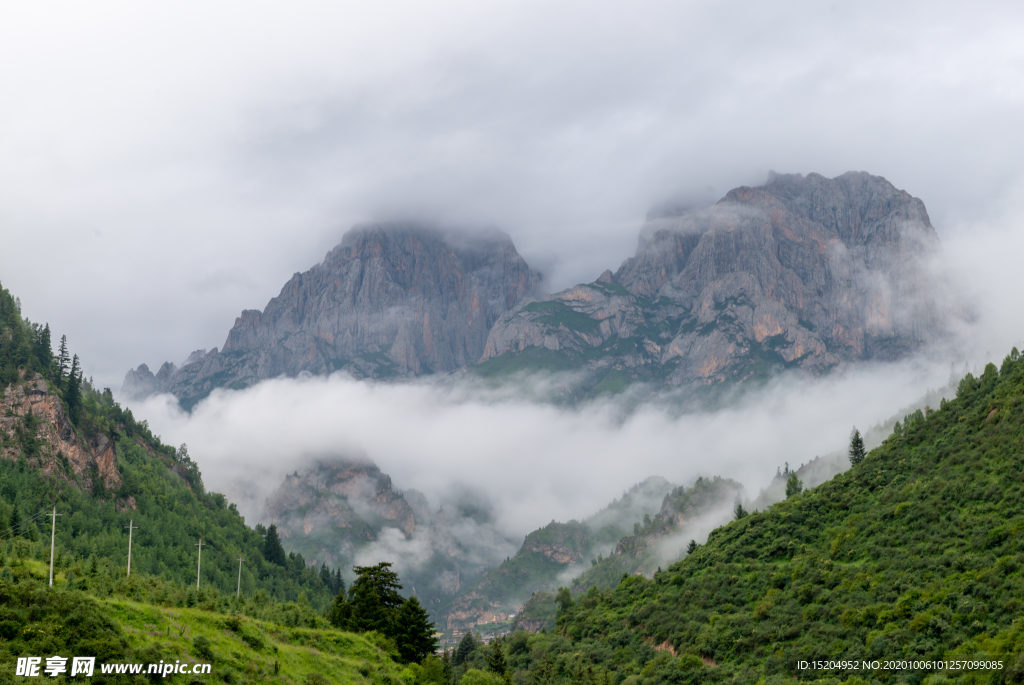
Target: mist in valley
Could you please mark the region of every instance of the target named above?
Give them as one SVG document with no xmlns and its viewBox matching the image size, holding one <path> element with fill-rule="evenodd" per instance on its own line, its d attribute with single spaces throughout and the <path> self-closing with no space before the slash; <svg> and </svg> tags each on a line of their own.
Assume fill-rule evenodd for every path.
<svg viewBox="0 0 1024 685">
<path fill-rule="evenodd" d="M 496 562 L 513 553 L 527 533 L 554 520 L 582 519 L 597 513 L 630 486 L 656 474 L 678 484 L 690 484 L 699 476 L 725 475 L 742 483 L 751 497 L 771 481 L 778 467 L 788 462 L 794 468 L 816 456 L 844 450 L 852 427 L 873 425 L 948 381 L 949 366 L 920 361 L 895 365 L 872 365 L 821 378 L 782 377 L 714 412 L 680 413 L 673 404 L 654 401 L 624 407 L 613 396 L 570 407 L 520 398 L 476 380 L 390 384 L 356 380 L 344 375 L 269 380 L 243 391 L 216 391 L 187 414 L 168 396 L 153 397 L 134 408 L 166 442 L 188 444 L 190 453 L 199 461 L 207 488 L 226 493 L 251 524 L 260 519 L 265 500 L 295 468 L 328 455 L 367 457 L 393 478 L 394 488 L 422 491 L 433 510 L 444 507 L 461 542 Z M 375 555 L 397 561 L 426 550 L 422 539 L 389 536 L 359 558 L 366 563 Z M 468 492 L 476 495 L 486 516 L 460 516 Z"/>
</svg>

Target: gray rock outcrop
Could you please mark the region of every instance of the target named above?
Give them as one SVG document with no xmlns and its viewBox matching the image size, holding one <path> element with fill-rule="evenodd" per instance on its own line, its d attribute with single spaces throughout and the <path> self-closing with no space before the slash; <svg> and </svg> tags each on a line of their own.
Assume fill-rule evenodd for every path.
<svg viewBox="0 0 1024 685">
<path fill-rule="evenodd" d="M 880 177 L 852 171 L 836 178 L 771 174 L 765 186 L 736 188 L 710 209 L 665 212 L 650 216 L 641 233 L 638 251 L 614 273 L 535 301 L 525 301 L 499 319 L 487 339 L 483 359 L 492 369 L 514 369 L 536 363 L 559 367 L 558 360 L 573 360 L 583 367 L 618 373 L 622 378 L 661 381 L 671 384 L 706 384 L 762 376 L 781 368 L 799 368 L 815 373 L 858 360 L 897 360 L 943 332 L 947 313 L 933 294 L 925 265 L 940 245 L 923 203 Z M 521 365 L 501 357 L 508 354 L 525 359 Z"/>
<path fill-rule="evenodd" d="M 266 378 L 303 373 L 326 374 L 343 368 L 357 377 L 408 377 L 429 373 L 451 371 L 478 361 L 491 327 L 500 315 L 536 290 L 541 279 L 521 258 L 508 236 L 498 232 L 460 236 L 406 223 L 355 227 L 323 261 L 305 273 L 296 273 L 264 310 L 245 310 L 236 321 L 221 349 L 194 352 L 180 370 L 167 365 L 154 378 L 144 365 L 129 373 L 121 390 L 134 398 L 155 392 L 171 392 L 188 408 L 218 387 L 244 388 Z"/>
</svg>

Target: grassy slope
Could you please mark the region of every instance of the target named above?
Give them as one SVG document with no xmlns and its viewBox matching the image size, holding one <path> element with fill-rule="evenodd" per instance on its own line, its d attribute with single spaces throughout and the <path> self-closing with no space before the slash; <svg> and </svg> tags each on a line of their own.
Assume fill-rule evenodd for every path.
<svg viewBox="0 0 1024 685">
<path fill-rule="evenodd" d="M 98 662 L 200 662 L 213 664 L 213 674 L 198 679 L 203 682 L 350 683 L 411 683 L 417 679 L 419 666 L 403 667 L 393 661 L 388 652 L 370 636 L 355 635 L 328 628 L 303 628 L 197 608 L 142 603 L 118 594 L 93 594 L 68 588 L 68 580 L 62 573 L 56 576 L 54 589 L 46 588 L 47 564 L 24 558 L 16 563 L 14 579 L 0 579 L 0 631 L 4 638 L 0 644 L 0 683 L 14 682 L 13 669 L 16 656 L 98 656 Z M 100 678 L 98 669 L 93 682 L 134 682 L 127 676 Z M 210 654 L 204 656 L 195 644 L 198 637 L 208 639 Z M 174 675 L 180 681 L 191 676 Z"/>
<path fill-rule="evenodd" d="M 716 530 L 705 546 L 649 581 L 634 576 L 605 594 L 594 588 L 560 613 L 557 631 L 528 638 L 522 649 L 513 646 L 513 661 L 520 670 L 536 670 L 538 654 L 548 653 L 564 676 L 584 666 L 608 671 L 616 682 L 628 676 L 639 682 L 757 682 L 763 679 L 849 678 L 852 672 L 826 673 L 795 669 L 799 659 L 932 659 L 957 655 L 1003 658 L 1004 671 L 979 675 L 948 673 L 949 678 L 980 682 L 1018 682 L 1024 679 L 1024 623 L 1019 619 L 1024 586 L 1024 362 L 1014 350 L 999 370 L 990 364 L 980 378 L 965 377 L 956 398 L 928 416 L 916 412 L 859 465 L 812 490 Z M 856 674 L 871 680 L 920 682 L 927 673 L 882 671 Z"/>
</svg>

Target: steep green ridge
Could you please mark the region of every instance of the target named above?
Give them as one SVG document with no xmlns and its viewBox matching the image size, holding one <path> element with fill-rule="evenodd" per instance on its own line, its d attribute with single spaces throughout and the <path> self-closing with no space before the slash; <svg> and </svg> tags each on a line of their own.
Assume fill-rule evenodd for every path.
<svg viewBox="0 0 1024 685">
<path fill-rule="evenodd" d="M 318 611 L 328 607 L 335 590 L 320 569 L 306 567 L 301 555 L 290 556 L 282 566 L 263 559 L 263 536 L 249 526 L 222 494 L 205 492 L 198 466 L 183 449 L 163 445 L 146 426 L 115 402 L 109 389 L 99 392 L 81 375 L 77 362 L 51 353 L 49 329 L 20 318 L 20 308 L 10 293 L 0 287 L 0 380 L 0 392 L 12 392 L 18 383 L 39 393 L 36 374 L 48 385 L 43 397 L 57 400 L 59 419 L 67 419 L 70 442 L 82 446 L 85 452 L 104 439 L 115 443 L 116 469 L 120 485 L 109 492 L 95 462 L 90 463 L 91 475 L 75 475 L 65 455 L 46 442 L 44 419 L 29 412 L 22 415 L 11 412 L 3 420 L 13 423 L 13 431 L 0 430 L 0 543 L 22 536 L 31 540 L 50 536 L 50 522 L 45 513 L 57 508 L 56 549 L 62 559 L 71 560 L 95 557 L 126 565 L 128 548 L 127 526 L 133 520 L 132 570 L 180 582 L 196 582 L 197 543 L 202 535 L 202 582 L 228 594 L 236 591 L 239 557 L 243 557 L 242 591 L 251 594 L 261 590 L 279 600 L 297 600 L 302 593 Z"/>
<path fill-rule="evenodd" d="M 961 381 L 956 398 L 930 413 L 912 413 L 861 463 L 821 485 L 714 531 L 705 545 L 650 580 L 636 576 L 623 579 L 614 590 L 603 592 L 594 586 L 576 600 L 561 590 L 556 631 L 520 638 L 522 647 L 509 647 L 513 667 L 539 678 L 546 658 L 559 678 L 578 677 L 585 670 L 617 682 L 780 682 L 787 679 L 862 682 L 921 682 L 931 669 L 814 671 L 797 669 L 799 660 L 930 660 L 955 657 L 1003 660 L 1001 670 L 945 673 L 950 679 L 966 682 L 1019 683 L 1024 677 L 1024 620 L 1020 616 L 1024 586 L 1024 361 L 1015 348 L 998 369 L 990 363 L 979 378 L 969 375 Z"/>
</svg>

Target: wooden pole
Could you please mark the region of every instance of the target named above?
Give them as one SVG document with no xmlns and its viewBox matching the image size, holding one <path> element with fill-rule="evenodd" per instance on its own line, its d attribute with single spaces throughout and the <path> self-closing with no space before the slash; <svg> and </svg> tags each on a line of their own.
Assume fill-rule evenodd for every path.
<svg viewBox="0 0 1024 685">
<path fill-rule="evenodd" d="M 51 538 L 51 549 L 49 575 L 49 586 L 52 587 L 53 583 L 54 555 L 55 531 L 55 520 L 58 515 L 54 506 L 52 515 Z"/>
<path fill-rule="evenodd" d="M 132 539 L 132 531 L 139 528 L 133 526 L 133 521 L 134 520 L 130 519 L 130 523 L 128 527 L 129 531 L 129 543 L 128 558 L 127 573 L 127 577 L 130 577 L 131 561 Z"/>
<path fill-rule="evenodd" d="M 203 544 L 201 536 L 198 545 L 199 551 L 197 563 L 197 591 L 200 586 L 201 558 L 201 549 Z"/>
</svg>

